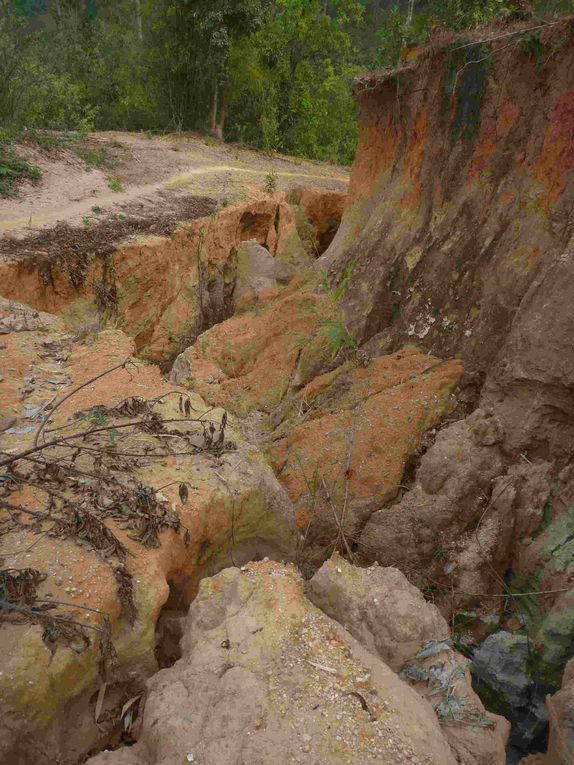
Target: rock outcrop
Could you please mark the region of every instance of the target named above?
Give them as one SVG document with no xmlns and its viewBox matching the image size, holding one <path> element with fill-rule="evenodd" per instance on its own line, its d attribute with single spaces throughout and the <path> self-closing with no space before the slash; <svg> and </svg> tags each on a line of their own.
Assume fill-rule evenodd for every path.
<svg viewBox="0 0 574 765">
<path fill-rule="evenodd" d="M 369 650 L 378 655 L 397 672 L 431 703 L 443 725 L 444 734 L 458 763 L 462 765 L 504 765 L 506 761 L 506 747 L 510 726 L 504 718 L 487 713 L 472 687 L 468 660 L 451 649 L 450 628 L 435 606 L 425 601 L 419 589 L 413 586 L 398 569 L 375 566 L 368 568 L 354 567 L 339 557 L 332 557 L 312 578 L 308 587 L 308 597 L 330 616 L 338 621 Z"/>
<path fill-rule="evenodd" d="M 422 457 L 414 486 L 393 506 L 381 509 L 371 517 L 363 530 L 359 544 L 365 558 L 369 560 L 376 559 L 387 566 L 390 562 L 415 569 L 426 566 L 438 557 L 441 569 L 448 567 L 455 590 L 469 593 L 467 599 L 459 598 L 456 603 L 466 605 L 475 600 L 474 593 L 490 589 L 494 574 L 501 571 L 507 563 L 513 538 L 514 518 L 508 503 L 497 503 L 487 514 L 489 496 L 494 482 L 503 472 L 503 460 L 499 444 L 503 436 L 499 420 L 479 409 L 466 419 L 461 420 L 439 432 L 434 443 Z"/>
<path fill-rule="evenodd" d="M 237 268 L 233 294 L 233 298 L 236 309 L 241 305 L 242 301 L 259 298 L 266 290 L 277 291 L 277 275 L 276 262 L 270 252 L 256 242 L 246 241 L 241 244 L 237 250 Z"/>
<path fill-rule="evenodd" d="M 302 577 L 292 568 L 265 562 L 227 570 L 201 583 L 198 597 L 191 606 L 183 641 L 183 657 L 173 668 L 162 671 L 150 680 L 140 739 L 135 746 L 117 752 L 103 753 L 90 761 L 90 765 L 175 765 L 186 761 L 217 765 L 240 762 L 267 765 L 297 761 L 303 764 L 330 763 L 455 765 L 457 761 L 429 704 L 403 682 L 382 660 L 368 651 L 337 623 L 313 606 L 304 596 Z"/>
<path fill-rule="evenodd" d="M 487 638 L 473 654 L 473 664 L 476 687 L 491 707 L 497 708 L 514 722 L 513 737 L 527 747 L 543 734 L 547 721 L 543 699 L 540 698 L 529 670 L 531 648 L 526 635 L 502 631 L 498 631 Z"/>
<path fill-rule="evenodd" d="M 547 699 L 550 720 L 548 753 L 545 762 L 549 765 L 553 763 L 571 763 L 574 758 L 574 661 L 570 660 L 565 670 L 560 691 L 553 696 Z"/>
</svg>

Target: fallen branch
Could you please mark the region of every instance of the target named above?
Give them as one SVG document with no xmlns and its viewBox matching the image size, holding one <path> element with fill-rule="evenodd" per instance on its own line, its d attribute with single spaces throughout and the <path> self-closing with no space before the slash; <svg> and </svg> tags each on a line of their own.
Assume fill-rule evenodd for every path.
<svg viewBox="0 0 574 765">
<path fill-rule="evenodd" d="M 126 368 L 127 364 L 132 363 L 135 367 L 135 362 L 130 362 L 129 358 L 121 363 L 91 378 L 75 388 L 63 397 L 53 408 L 50 415 L 41 423 L 34 440 L 34 445 L 37 446 L 41 435 L 44 429 L 58 408 L 61 407 L 64 402 L 74 395 L 80 390 L 107 375 L 121 368 Z"/>
</svg>

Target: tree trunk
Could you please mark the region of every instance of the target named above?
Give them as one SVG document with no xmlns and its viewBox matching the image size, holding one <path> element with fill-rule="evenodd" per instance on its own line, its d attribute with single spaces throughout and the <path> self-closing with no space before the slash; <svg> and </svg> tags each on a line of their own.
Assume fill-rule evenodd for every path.
<svg viewBox="0 0 574 765">
<path fill-rule="evenodd" d="M 212 136 L 216 137 L 217 125 L 217 119 L 218 101 L 219 91 L 218 82 L 216 81 L 215 85 L 212 105 L 210 117 L 210 132 Z"/>
<path fill-rule="evenodd" d="M 223 141 L 223 133 L 226 115 L 226 106 L 228 87 L 226 82 L 222 87 L 220 91 L 219 122 L 216 127 L 217 135 L 219 140 Z"/>
<path fill-rule="evenodd" d="M 143 41 L 143 31 L 142 24 L 141 7 L 140 0 L 135 0 L 136 12 L 136 20 L 137 32 L 140 42 Z"/>
<path fill-rule="evenodd" d="M 407 17 L 404 29 L 404 34 L 402 42 L 402 48 L 406 48 L 408 36 L 413 19 L 414 11 L 414 6 L 415 0 L 409 0 L 409 3 Z M 401 64 L 401 57 L 399 52 L 399 57 L 398 66 L 402 65 Z"/>
</svg>

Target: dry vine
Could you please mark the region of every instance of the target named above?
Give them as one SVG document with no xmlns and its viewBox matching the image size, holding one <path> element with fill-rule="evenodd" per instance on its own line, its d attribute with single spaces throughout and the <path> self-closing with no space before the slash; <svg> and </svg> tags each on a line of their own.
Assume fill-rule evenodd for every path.
<svg viewBox="0 0 574 765">
<path fill-rule="evenodd" d="M 137 396 L 125 398 L 113 407 L 96 406 L 77 414 L 63 426 L 50 427 L 56 411 L 79 391 L 104 376 L 120 369 L 128 369 L 133 363 L 129 359 L 79 385 L 55 403 L 38 428 L 32 446 L 13 454 L 0 453 L 0 507 L 6 514 L 0 522 L 0 536 L 19 528 L 38 535 L 38 541 L 48 535 L 90 546 L 112 569 L 124 619 L 133 624 L 137 618 L 132 579 L 126 564 L 130 552 L 114 531 L 116 527 L 127 533 L 128 538 L 145 547 L 159 547 L 161 532 L 169 528 L 181 535 L 186 546 L 191 542 L 189 532 L 161 492 L 166 486 L 156 488 L 146 485 L 137 477 L 136 470 L 154 460 L 180 455 L 190 456 L 208 453 L 218 456 L 236 447 L 226 439 L 227 415 L 219 423 L 207 419 L 209 411 L 194 417 L 190 399 L 175 390 L 151 400 Z M 98 666 L 102 682 L 109 682 L 118 664 L 107 613 L 69 603 L 39 598 L 38 587 L 46 578 L 46 573 L 32 568 L 5 568 L 0 570 L 0 623 L 25 621 L 42 626 L 44 642 L 54 651 L 60 642 L 82 652 L 92 644 L 90 635 L 97 635 Z M 164 418 L 155 409 L 162 400 L 174 395 L 179 397 L 180 418 Z M 43 496 L 43 507 L 31 509 L 17 501 L 22 489 L 28 485 Z M 179 498 L 183 506 L 189 500 L 189 491 L 186 482 L 175 482 L 179 487 Z M 96 613 L 99 623 L 98 627 L 80 617 L 79 611 Z M 1 554 L 3 560 L 18 552 Z M 120 446 L 129 441 L 127 449 Z"/>
</svg>

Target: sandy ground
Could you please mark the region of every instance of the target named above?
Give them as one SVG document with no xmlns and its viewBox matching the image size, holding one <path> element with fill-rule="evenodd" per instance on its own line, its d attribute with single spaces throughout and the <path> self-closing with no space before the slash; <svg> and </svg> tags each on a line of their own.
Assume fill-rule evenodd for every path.
<svg viewBox="0 0 574 765">
<path fill-rule="evenodd" d="M 62 221 L 74 226 L 99 222 L 107 216 L 125 213 L 142 215 L 157 214 L 158 208 L 169 207 L 182 198 L 194 195 L 209 196 L 219 201 L 238 202 L 248 199 L 250 187 L 262 186 L 269 172 L 277 173 L 277 190 L 286 190 L 299 185 L 313 185 L 335 190 L 347 190 L 348 169 L 340 166 L 278 155 L 269 156 L 261 152 L 215 142 L 211 139 L 193 135 L 174 135 L 150 138 L 143 134 L 115 132 L 93 133 L 84 144 L 91 152 L 105 147 L 112 166 L 104 169 L 89 169 L 84 161 L 73 152 L 63 148 L 47 151 L 38 146 L 26 144 L 18 147 L 18 152 L 42 170 L 42 179 L 38 185 L 22 184 L 16 198 L 0 199 L 0 232 L 10 237 L 24 237 L 33 232 L 51 227 Z M 114 178 L 121 180 L 122 192 L 115 192 L 110 189 L 110 181 Z"/>
</svg>

